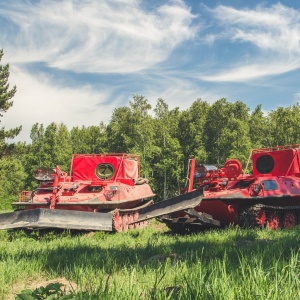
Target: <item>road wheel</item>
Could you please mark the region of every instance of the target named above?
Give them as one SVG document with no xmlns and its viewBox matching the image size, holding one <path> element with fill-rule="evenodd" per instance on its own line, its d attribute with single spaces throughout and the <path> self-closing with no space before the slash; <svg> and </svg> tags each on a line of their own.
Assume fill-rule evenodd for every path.
<svg viewBox="0 0 300 300">
<path fill-rule="evenodd" d="M 120 232 L 122 231 L 122 218 L 117 210 L 114 214 L 113 219 L 113 227 L 115 231 Z"/>
<path fill-rule="evenodd" d="M 126 214 L 125 213 L 122 217 L 122 225 L 123 231 L 127 231 L 128 229 L 128 215 Z"/>
<path fill-rule="evenodd" d="M 139 216 L 139 215 L 138 211 L 137 213 L 136 211 L 133 216 L 135 222 L 138 218 Z M 138 222 L 136 223 L 134 223 L 134 227 L 137 228 L 141 227 L 140 226 L 140 223 Z"/>
<path fill-rule="evenodd" d="M 281 220 L 280 215 L 277 211 L 274 211 L 269 214 L 267 218 L 267 227 L 268 229 L 275 230 L 281 228 L 282 224 Z"/>
<path fill-rule="evenodd" d="M 291 212 L 284 212 L 282 220 L 283 226 L 283 228 L 288 229 L 296 226 L 297 224 L 297 220 L 296 215 L 295 213 L 290 211 Z"/>
<path fill-rule="evenodd" d="M 257 223 L 259 226 L 264 227 L 266 223 L 267 219 L 265 208 L 264 210 L 263 208 L 261 209 L 257 212 L 257 216 L 256 217 Z"/>
<path fill-rule="evenodd" d="M 129 214 L 128 219 L 128 223 L 132 223 L 134 220 L 133 214 Z M 130 224 L 128 225 L 129 229 L 133 229 L 134 228 L 134 224 Z"/>
</svg>

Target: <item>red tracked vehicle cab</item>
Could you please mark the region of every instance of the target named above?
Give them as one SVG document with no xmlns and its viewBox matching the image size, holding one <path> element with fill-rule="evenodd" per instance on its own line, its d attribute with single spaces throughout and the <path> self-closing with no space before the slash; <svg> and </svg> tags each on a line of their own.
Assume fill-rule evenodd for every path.
<svg viewBox="0 0 300 300">
<path fill-rule="evenodd" d="M 147 180 L 140 177 L 140 167 L 139 156 L 126 154 L 94 154 L 90 155 L 80 154 L 76 154 L 72 156 L 71 170 L 69 176 L 58 167 L 55 169 L 38 169 L 35 178 L 40 181 L 40 185 L 29 201 L 25 202 L 21 201 L 13 204 L 25 206 L 26 209 L 35 208 L 41 208 L 44 206 L 49 206 L 53 209 L 65 209 L 89 211 L 100 211 L 104 212 L 109 211 L 115 208 L 131 208 L 136 206 L 145 200 L 154 196 Z"/>
</svg>

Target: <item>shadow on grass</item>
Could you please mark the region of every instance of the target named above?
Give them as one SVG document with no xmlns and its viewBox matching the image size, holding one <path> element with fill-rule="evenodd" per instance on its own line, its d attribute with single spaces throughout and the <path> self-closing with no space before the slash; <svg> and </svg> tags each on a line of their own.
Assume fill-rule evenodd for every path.
<svg viewBox="0 0 300 300">
<path fill-rule="evenodd" d="M 156 268 L 168 259 L 175 262 L 185 262 L 188 266 L 200 262 L 204 265 L 209 265 L 212 261 L 223 260 L 225 254 L 231 269 L 238 268 L 241 258 L 250 262 L 255 258 L 260 258 L 264 268 L 270 268 L 275 260 L 288 261 L 293 253 L 297 253 L 300 245 L 300 226 L 290 230 L 282 230 L 274 231 L 232 228 L 188 235 L 173 235 L 168 232 L 156 232 L 152 229 L 135 230 L 131 232 L 116 234 L 105 233 L 101 232 L 89 235 L 76 232 L 64 232 L 32 233 L 28 235 L 21 232 L 14 234 L 11 239 L 16 241 L 16 248 L 20 239 L 29 243 L 36 243 L 37 249 L 28 251 L 16 251 L 12 254 L 1 252 L 0 257 L 2 261 L 9 255 L 13 255 L 14 259 L 27 261 L 39 259 L 45 272 L 50 270 L 58 271 L 62 274 L 72 272 L 76 269 L 92 269 L 101 270 L 108 274 L 112 273 L 123 268 Z"/>
</svg>

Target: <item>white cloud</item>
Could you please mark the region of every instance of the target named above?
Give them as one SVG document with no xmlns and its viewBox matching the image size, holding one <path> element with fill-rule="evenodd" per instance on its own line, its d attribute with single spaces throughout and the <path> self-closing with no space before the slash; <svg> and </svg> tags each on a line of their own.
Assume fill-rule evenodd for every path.
<svg viewBox="0 0 300 300">
<path fill-rule="evenodd" d="M 71 72 L 76 72 L 82 76 L 87 73 L 104 73 L 107 77 L 109 73 L 137 73 L 142 76 L 141 72 L 167 60 L 175 48 L 185 41 L 193 39 L 197 33 L 198 27 L 192 26 L 192 21 L 195 17 L 182 0 L 172 0 L 156 5 L 152 11 L 143 7 L 148 2 L 137 0 L 63 0 L 49 0 L 29 1 L 8 1 L 0 5 L 0 22 L 4 20 L 5 25 L 0 31 L 0 49 L 3 48 L 5 54 L 2 63 L 9 62 L 11 67 L 10 83 L 17 86 L 18 91 L 14 99 L 14 105 L 4 116 L 1 120 L 1 125 L 8 129 L 23 125 L 23 130 L 16 140 L 29 140 L 30 127 L 37 122 L 42 123 L 46 126 L 51 122 L 62 122 L 69 127 L 85 125 L 97 125 L 101 121 L 108 122 L 114 108 L 129 98 L 127 94 L 115 95 L 113 89 L 118 83 L 112 85 L 103 83 L 101 92 L 94 82 L 89 85 L 68 86 L 68 79 L 62 78 L 64 72 L 58 73 L 56 69 Z M 47 69 L 42 73 L 35 74 L 29 69 L 32 63 L 41 63 Z M 97 79 L 98 85 L 102 79 Z"/>
<path fill-rule="evenodd" d="M 46 126 L 53 122 L 66 124 L 70 129 L 74 126 L 83 126 L 98 125 L 101 121 L 108 122 L 111 115 L 106 112 L 112 112 L 115 107 L 113 101 L 110 105 L 101 106 L 101 103 L 106 101 L 110 96 L 110 92 L 107 88 L 105 92 L 95 91 L 89 85 L 75 88 L 71 88 L 60 86 L 53 86 L 48 78 L 41 75 L 37 76 L 33 76 L 20 71 L 19 69 L 11 68 L 10 82 L 17 85 L 17 92 L 13 98 L 14 104 L 4 116 L 1 120 L 1 126 L 5 126 L 6 129 L 17 127 L 22 125 L 22 131 L 15 141 L 29 141 L 30 130 L 33 124 L 37 122 Z"/>
<path fill-rule="evenodd" d="M 267 63 L 267 65 L 264 64 L 267 62 L 262 62 L 254 64 L 249 63 L 241 66 L 236 66 L 233 68 L 222 72 L 218 74 L 208 75 L 204 76 L 200 76 L 201 80 L 220 82 L 243 82 L 253 80 L 260 78 L 265 77 L 272 75 L 282 74 L 294 70 L 296 65 L 298 61 L 290 62 L 279 61 L 275 59 L 270 59 Z"/>
<path fill-rule="evenodd" d="M 300 102 L 300 92 L 296 93 L 294 95 L 294 101 L 295 103 Z"/>
<path fill-rule="evenodd" d="M 224 71 L 220 71 L 216 74 L 200 77 L 204 80 L 213 81 L 245 81 L 272 75 L 282 74 L 300 68 L 300 11 L 279 4 L 268 7 L 259 6 L 254 9 L 246 9 L 240 10 L 222 5 L 210 10 L 214 17 L 223 27 L 223 31 L 216 35 L 210 34 L 206 39 L 210 44 L 219 39 L 224 39 L 229 40 L 233 43 L 248 43 L 255 46 L 260 52 L 256 55 L 245 52 L 236 55 L 236 59 L 232 66 Z M 243 51 L 247 51 L 244 47 Z"/>
<path fill-rule="evenodd" d="M 7 5 L 0 8 L 0 15 L 4 16 L 18 28 L 18 32 L 8 35 L 4 32 L 0 33 L 1 39 L 10 60 L 16 62 L 43 61 L 53 67 L 80 72 L 120 72 L 125 73 L 143 70 L 165 60 L 180 43 L 194 38 L 198 28 L 192 26 L 191 22 L 194 17 L 189 8 L 181 1 L 173 1 L 158 7 L 155 11 L 144 11 L 140 1 L 81 0 L 49 1 L 45 0 L 38 2 L 11 2 Z"/>
</svg>

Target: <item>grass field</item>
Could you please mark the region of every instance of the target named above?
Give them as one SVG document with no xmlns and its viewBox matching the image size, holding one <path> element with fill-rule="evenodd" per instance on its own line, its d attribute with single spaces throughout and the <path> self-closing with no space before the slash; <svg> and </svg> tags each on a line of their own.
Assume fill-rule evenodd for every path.
<svg viewBox="0 0 300 300">
<path fill-rule="evenodd" d="M 290 230 L 281 230 L 275 231 L 233 228 L 183 236 L 170 234 L 167 228 L 156 222 L 152 222 L 150 227 L 116 234 L 102 232 L 81 234 L 66 232 L 59 233 L 51 232 L 44 234 L 37 232 L 26 234 L 21 231 L 0 231 L 0 299 L 15 299 L 15 295 L 27 288 L 31 290 L 41 286 L 45 287 L 52 282 L 62 283 L 71 299 L 222 299 L 300 299 L 300 259 L 299 255 L 300 235 L 300 226 Z"/>
</svg>

